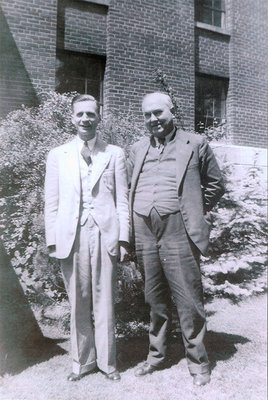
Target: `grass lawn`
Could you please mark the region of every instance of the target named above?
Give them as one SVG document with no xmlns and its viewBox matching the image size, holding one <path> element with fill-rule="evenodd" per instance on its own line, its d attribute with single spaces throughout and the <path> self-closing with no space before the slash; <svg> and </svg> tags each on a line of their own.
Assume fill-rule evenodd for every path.
<svg viewBox="0 0 268 400">
<path fill-rule="evenodd" d="M 207 346 L 212 366 L 212 379 L 210 384 L 201 388 L 193 387 L 191 378 L 188 372 L 180 338 L 171 338 L 166 368 L 149 376 L 138 378 L 134 377 L 134 370 L 146 357 L 148 342 L 147 337 L 123 338 L 118 340 L 118 364 L 121 375 L 121 383 L 108 382 L 100 372 L 94 373 L 75 383 L 70 383 L 65 380 L 70 371 L 71 361 L 68 355 L 69 345 L 69 339 L 53 327 L 43 327 L 43 333 L 48 339 L 21 364 L 16 375 L 6 375 L 1 379 L 0 400 L 193 400 L 266 400 L 266 296 L 262 295 L 244 301 L 235 305 L 224 299 L 217 299 L 206 306 L 208 314 L 208 325 Z"/>
</svg>

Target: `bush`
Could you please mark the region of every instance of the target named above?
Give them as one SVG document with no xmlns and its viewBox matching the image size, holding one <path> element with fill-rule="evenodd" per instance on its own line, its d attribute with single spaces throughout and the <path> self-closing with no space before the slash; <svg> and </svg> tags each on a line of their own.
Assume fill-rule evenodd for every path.
<svg viewBox="0 0 268 400">
<path fill-rule="evenodd" d="M 203 260 L 204 288 L 207 296 L 213 294 L 230 297 L 235 300 L 255 294 L 261 293 L 265 291 L 267 287 L 266 268 L 267 261 L 266 242 L 267 232 L 266 217 L 267 212 L 266 185 L 261 173 L 260 169 L 255 166 L 250 167 L 244 177 L 234 179 L 233 167 L 229 165 L 225 165 L 223 172 L 225 176 L 226 184 L 226 193 L 216 208 L 213 213 L 214 219 L 211 241 L 210 255 L 208 259 Z"/>
<path fill-rule="evenodd" d="M 47 302 L 65 295 L 56 262 L 48 259 L 45 245 L 43 209 L 44 208 L 43 193 L 46 155 L 50 149 L 69 140 L 74 133 L 70 118 L 70 103 L 72 95 L 59 95 L 50 91 L 38 108 L 25 108 L 12 112 L 1 122 L 0 129 L 1 140 L 0 145 L 1 156 L 0 167 L 0 173 L 2 185 L 0 195 L 1 200 L 0 209 L 2 217 L 1 228 L 1 236 L 8 254 L 11 258 L 11 262 L 20 278 L 25 291 L 30 297 L 41 298 L 37 301 L 44 302 L 44 296 Z"/>
<path fill-rule="evenodd" d="M 9 114 L 0 124 L 1 147 L 0 174 L 2 185 L 0 196 L 0 210 L 2 215 L 1 230 L 1 237 L 26 293 L 30 300 L 44 305 L 59 301 L 66 297 L 57 261 L 48 258 L 44 237 L 43 194 L 46 155 L 50 149 L 71 139 L 74 132 L 70 117 L 70 104 L 73 94 L 60 95 L 50 91 L 43 98 L 42 104 L 36 108 L 23 108 Z M 212 294 L 230 296 L 235 298 L 263 291 L 265 287 L 263 275 L 264 266 L 265 204 L 259 171 L 253 167 L 249 172 L 247 181 L 233 181 L 231 168 L 226 166 L 225 171 L 228 192 L 222 200 L 214 214 L 214 229 L 212 233 L 212 247 L 209 259 L 205 259 L 203 269 L 205 290 L 208 297 Z M 117 115 L 111 114 L 99 124 L 99 131 L 105 140 L 123 147 L 127 154 L 131 144 L 146 134 L 142 123 L 133 115 Z M 122 307 L 128 310 L 124 317 L 132 319 L 137 301 L 143 303 L 143 286 L 142 271 L 133 272 L 133 256 L 129 263 L 119 266 L 119 292 L 117 302 L 118 313 L 123 317 Z M 219 134 L 210 130 L 210 139 Z"/>
</svg>

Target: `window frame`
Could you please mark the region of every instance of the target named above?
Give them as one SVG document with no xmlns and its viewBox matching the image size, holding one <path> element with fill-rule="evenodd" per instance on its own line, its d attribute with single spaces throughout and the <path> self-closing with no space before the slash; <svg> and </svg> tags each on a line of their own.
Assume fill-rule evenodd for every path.
<svg viewBox="0 0 268 400">
<path fill-rule="evenodd" d="M 216 127 L 226 122 L 227 120 L 227 99 L 228 93 L 229 79 L 226 77 L 212 75 L 200 73 L 196 73 L 195 78 L 195 131 L 201 133 L 205 131 L 205 129 L 212 127 Z M 198 99 L 201 99 L 201 96 L 198 96 L 197 92 L 198 84 L 197 79 L 202 78 L 212 81 L 212 86 L 214 81 L 222 83 L 222 88 L 221 97 L 224 92 L 224 99 L 221 99 L 214 97 L 213 100 L 213 115 L 207 115 L 197 113 L 197 105 Z M 221 112 L 221 117 L 217 117 L 215 114 L 215 102 L 220 99 Z M 205 126 L 199 126 L 203 119 L 207 120 L 204 125 Z M 207 125 L 207 121 L 212 119 L 213 120 L 212 124 Z M 204 103 L 205 97 L 203 97 L 203 101 L 202 106 Z"/>
<path fill-rule="evenodd" d="M 225 0 L 221 0 L 221 7 L 215 7 L 215 0 L 211 0 L 211 7 L 210 5 L 202 4 L 202 0 L 196 0 L 195 3 L 195 21 L 198 22 L 202 23 L 215 27 L 221 28 L 225 28 L 226 14 Z M 213 22 L 209 23 L 202 20 L 201 21 L 199 8 L 204 10 L 208 10 L 211 11 L 211 17 L 212 21 Z M 221 14 L 221 22 L 220 26 L 215 24 L 215 12 L 220 12 Z"/>
<path fill-rule="evenodd" d="M 106 62 L 106 57 L 101 55 L 92 54 L 74 51 L 59 49 L 57 49 L 56 53 L 56 57 L 57 61 L 59 59 L 61 55 L 69 57 L 79 57 L 90 60 L 94 60 L 94 61 L 98 60 L 100 64 L 99 84 L 99 101 L 101 113 L 102 113 L 103 108 L 104 104 L 104 81 Z M 82 94 L 87 93 L 85 94 L 90 94 L 92 93 L 88 93 L 87 88 L 88 90 L 88 84 L 91 79 L 89 77 L 85 76 L 80 76 L 82 77 L 73 77 L 73 80 L 83 80 L 85 90 Z M 56 82 L 55 84 L 55 89 L 57 92 Z M 57 77 L 57 72 L 58 70 L 56 67 L 56 75 Z"/>
</svg>

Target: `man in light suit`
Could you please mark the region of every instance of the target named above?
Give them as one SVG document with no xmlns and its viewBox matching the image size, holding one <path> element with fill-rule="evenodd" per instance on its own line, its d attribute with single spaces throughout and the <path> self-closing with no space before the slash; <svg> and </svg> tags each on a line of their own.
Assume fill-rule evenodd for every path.
<svg viewBox="0 0 268 400">
<path fill-rule="evenodd" d="M 204 385 L 210 381 L 209 363 L 204 343 L 206 327 L 199 260 L 201 253 L 206 255 L 208 244 L 210 225 L 209 212 L 224 193 L 223 183 L 219 168 L 212 151 L 203 137 L 177 130 L 174 124 L 174 110 L 170 97 L 163 93 L 150 93 L 143 98 L 142 109 L 146 126 L 151 134 L 150 138 L 144 138 L 132 146 L 128 162 L 128 170 L 131 180 L 130 203 L 131 207 L 136 251 L 139 263 L 145 268 L 145 298 L 151 309 L 150 313 L 149 352 L 146 363 L 135 371 L 135 376 L 142 376 L 152 373 L 162 365 L 166 355 L 167 330 L 169 325 L 170 297 L 173 296 L 178 312 L 189 370 L 195 385 Z"/>
<path fill-rule="evenodd" d="M 98 366 L 111 381 L 117 381 L 121 378 L 116 368 L 116 360 L 114 326 L 114 295 L 118 250 L 122 261 L 126 253 L 129 234 L 128 188 L 124 153 L 121 148 L 107 144 L 96 136 L 96 130 L 99 120 L 99 106 L 94 97 L 87 95 L 76 95 L 72 102 L 72 121 L 77 130 L 77 136 L 71 141 L 50 151 L 47 161 L 45 188 L 45 214 L 46 238 L 50 256 L 60 259 L 62 272 L 71 307 L 71 338 L 73 370 L 67 379 L 72 382 L 80 379 Z"/>
</svg>

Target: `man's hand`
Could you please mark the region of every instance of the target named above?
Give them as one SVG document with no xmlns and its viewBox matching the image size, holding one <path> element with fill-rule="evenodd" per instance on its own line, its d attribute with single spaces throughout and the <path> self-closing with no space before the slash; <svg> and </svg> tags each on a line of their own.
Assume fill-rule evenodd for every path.
<svg viewBox="0 0 268 400">
<path fill-rule="evenodd" d="M 49 247 L 48 245 L 48 250 L 50 258 L 51 257 L 55 257 L 56 249 L 56 245 L 50 245 Z"/>
<path fill-rule="evenodd" d="M 120 262 L 123 262 L 126 258 L 128 254 L 129 245 L 128 242 L 120 241 L 119 244 L 119 256 Z"/>
</svg>

